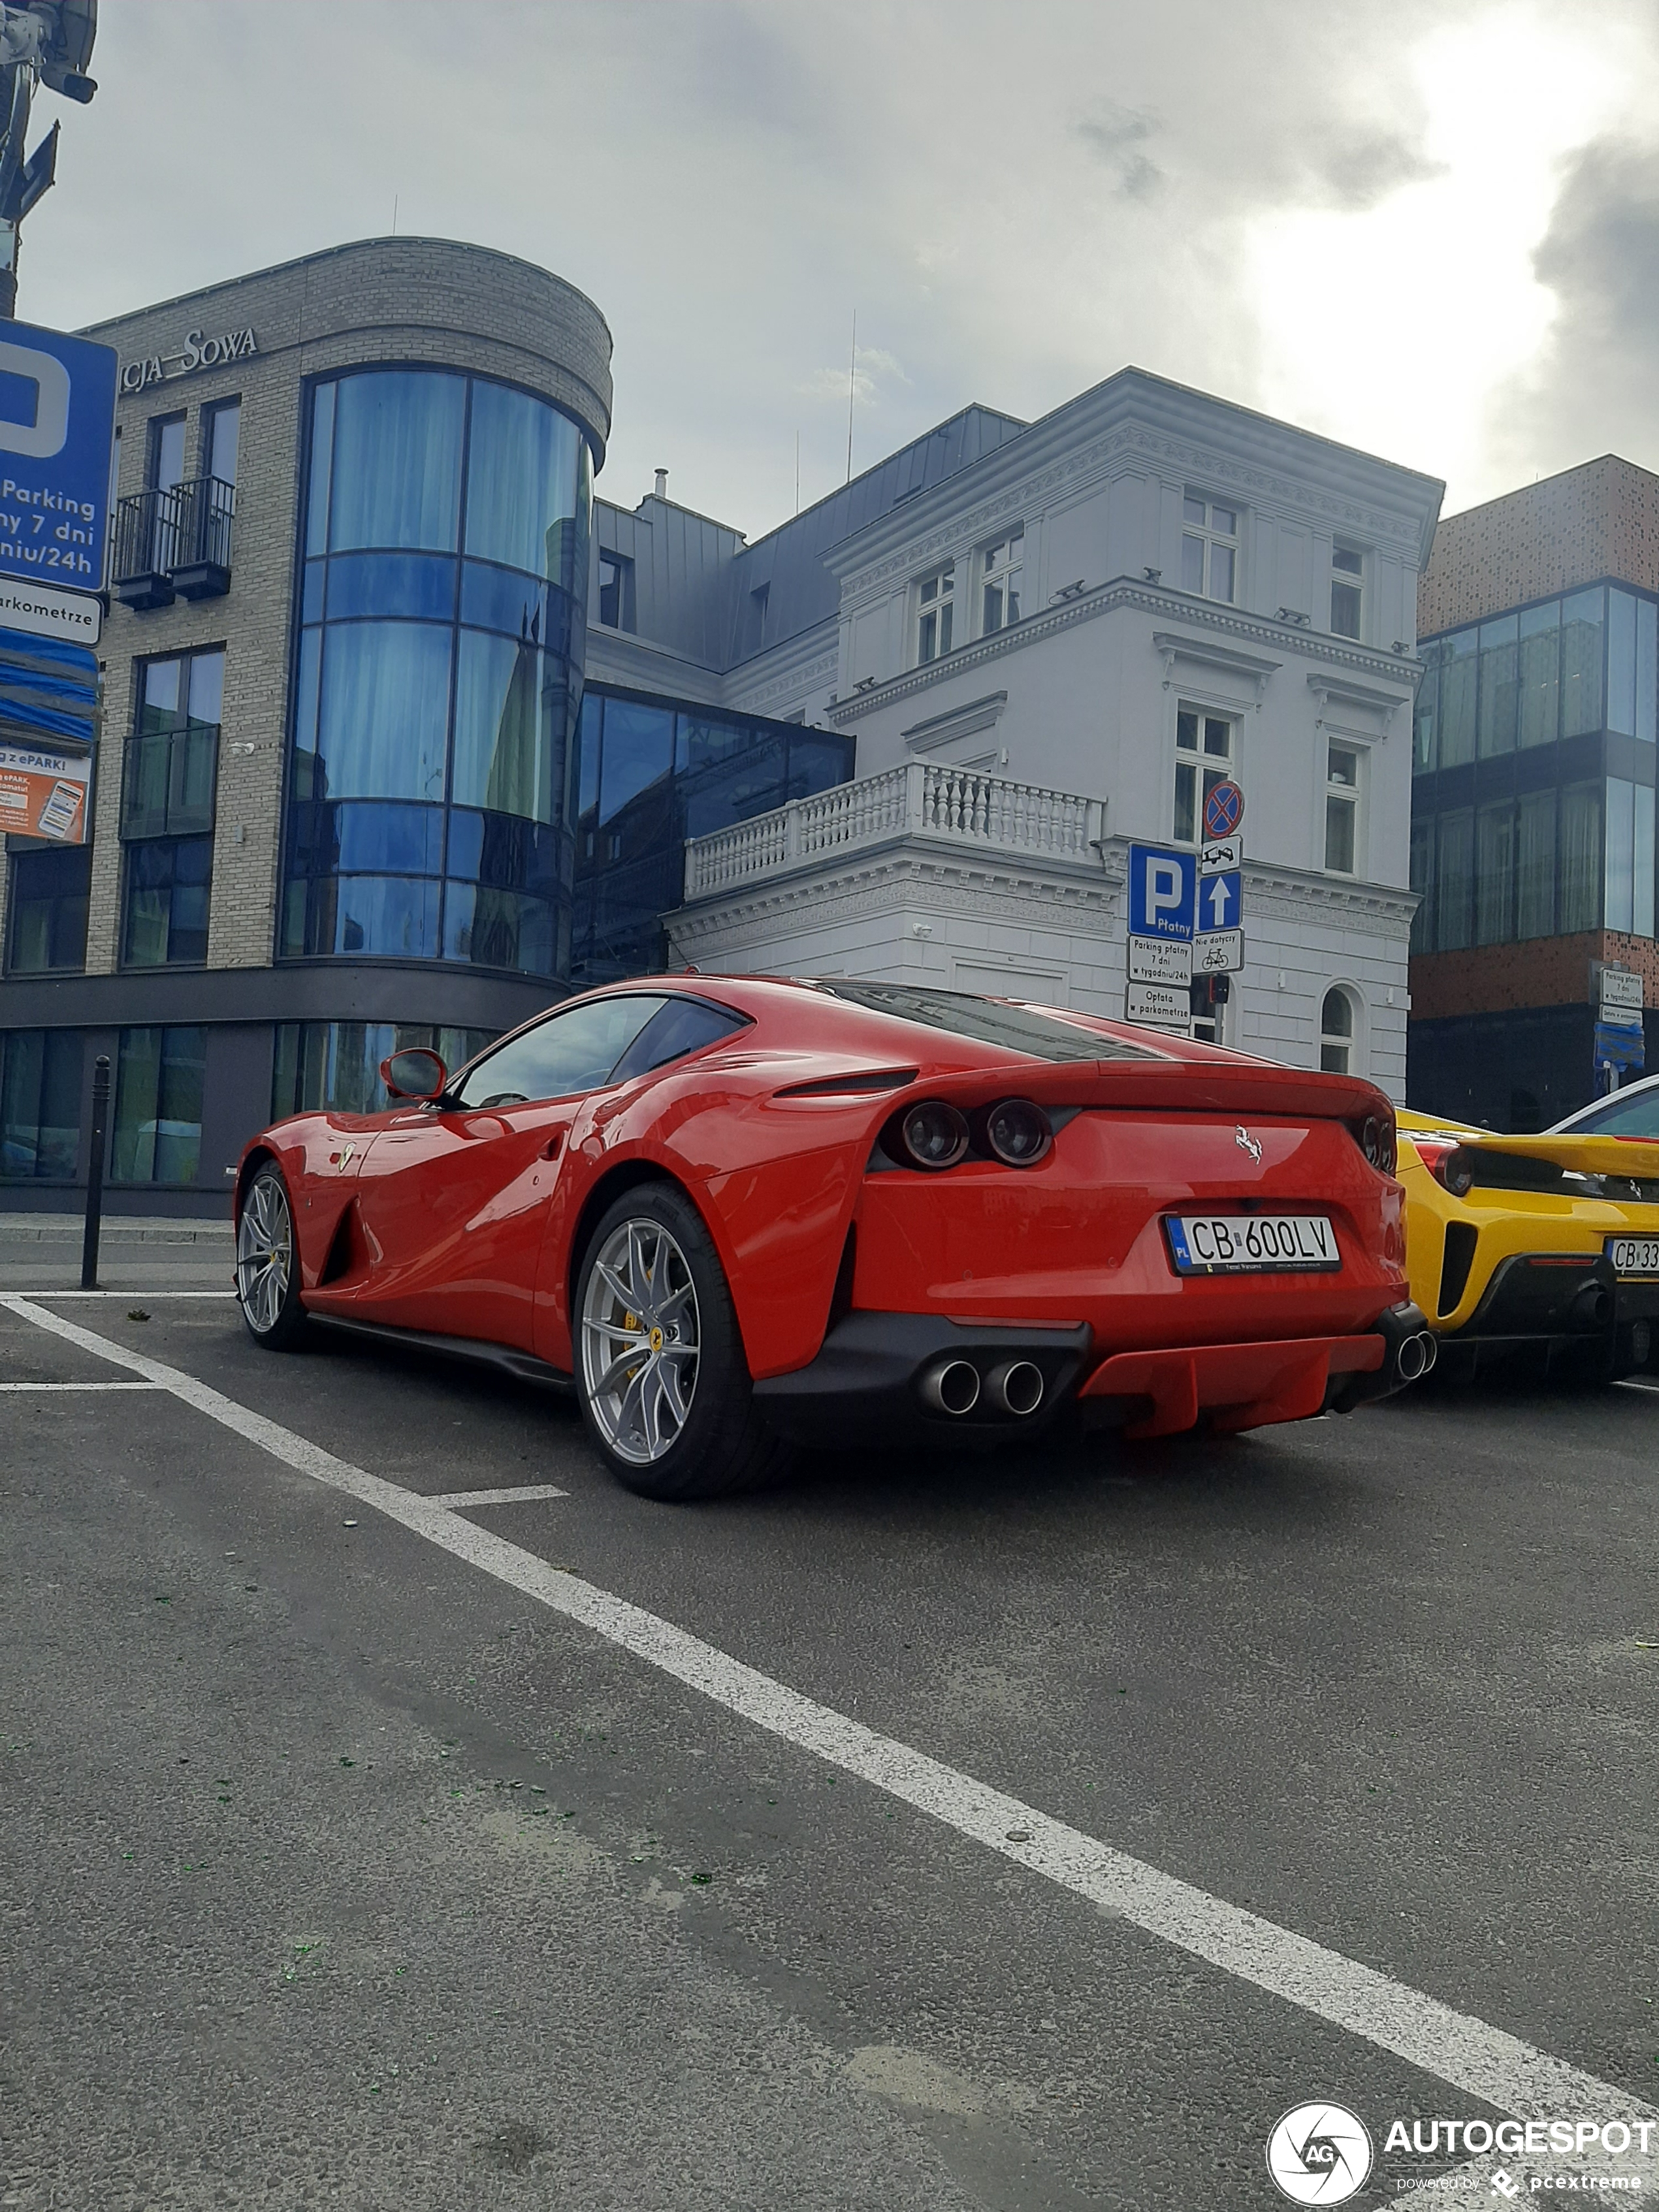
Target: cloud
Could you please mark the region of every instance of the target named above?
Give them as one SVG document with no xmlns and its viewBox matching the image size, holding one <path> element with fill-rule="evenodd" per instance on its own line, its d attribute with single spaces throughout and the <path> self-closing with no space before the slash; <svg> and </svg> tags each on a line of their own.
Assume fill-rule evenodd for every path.
<svg viewBox="0 0 1659 2212">
<path fill-rule="evenodd" d="M 1620 137 L 1593 141 L 1570 164 L 1547 232 L 1534 257 L 1537 276 L 1558 303 L 1549 342 L 1533 374 L 1516 394 L 1517 462 L 1545 474 L 1613 449 L 1648 468 L 1659 468 L 1659 148 Z"/>
<path fill-rule="evenodd" d="M 1130 362 L 1453 478 L 1455 501 L 1528 477 L 1533 453 L 1597 450 L 1592 354 L 1567 325 L 1601 329 L 1628 421 L 1640 428 L 1644 300 L 1618 256 L 1645 252 L 1645 171 L 1659 107 L 1659 22 L 1642 0 L 1399 0 L 1382 9 L 1312 9 L 1306 0 L 1171 0 L 1155 9 L 1072 0 L 580 0 L 490 9 L 491 38 L 458 41 L 453 0 L 216 0 L 212 9 L 128 0 L 102 10 L 90 108 L 40 97 L 36 132 L 62 117 L 58 183 L 24 226 L 19 314 L 69 328 L 356 237 L 399 228 L 469 240 L 553 268 L 596 300 L 615 333 L 616 421 L 601 492 L 630 506 L 666 463 L 678 496 L 755 534 L 793 511 L 797 435 L 805 499 L 844 477 L 848 337 L 857 312 L 857 453 L 893 450 L 974 399 L 1034 418 Z M 159 114 L 198 118 L 198 130 L 156 131 Z M 204 195 L 202 147 L 222 149 Z"/>
<path fill-rule="evenodd" d="M 1119 196 L 1137 201 L 1149 198 L 1164 181 L 1163 171 L 1139 149 L 1156 127 L 1152 117 L 1107 100 L 1073 125 L 1074 135 L 1111 175 Z"/>
<path fill-rule="evenodd" d="M 1374 205 L 1402 185 L 1447 174 L 1448 164 L 1429 158 L 1419 140 L 1392 130 L 1360 130 L 1352 134 L 1333 136 L 1310 159 L 1310 173 L 1316 189 L 1321 189 L 1334 204 L 1346 210 L 1359 210 Z"/>
</svg>

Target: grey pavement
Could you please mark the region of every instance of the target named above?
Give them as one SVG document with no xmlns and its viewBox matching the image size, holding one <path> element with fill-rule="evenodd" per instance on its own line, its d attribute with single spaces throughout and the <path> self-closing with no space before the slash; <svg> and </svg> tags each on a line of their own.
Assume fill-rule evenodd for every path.
<svg viewBox="0 0 1659 2212">
<path fill-rule="evenodd" d="M 184 1219 L 105 1214 L 100 1225 L 98 1278 L 100 1287 L 123 1291 L 144 1288 L 228 1288 L 234 1249 L 228 1206 L 225 1219 Z M 80 1214 L 0 1212 L 0 1291 L 68 1290 L 80 1284 L 84 1221 Z"/>
<path fill-rule="evenodd" d="M 0 1396 L 1 2200 L 21 2208 L 255 2205 L 989 2208 L 1155 2212 L 1273 2204 L 1262 2146 L 1283 2110 L 1322 2094 L 1387 2120 L 1483 2109 L 1403 2061 L 1123 1924 L 744 1722 L 160 1393 Z M 563 1401 L 466 1369 L 326 1337 L 287 1358 L 250 1344 L 228 1300 L 155 1298 L 55 1308 L 422 1494 L 552 1481 L 567 1498 L 477 1510 L 477 1522 L 701 1636 L 775 1678 L 1212 1892 L 1488 2021 L 1651 2104 L 1659 2098 L 1652 1936 L 1659 1814 L 1651 1747 L 1659 1666 L 1659 1598 L 1653 1559 L 1659 1393 L 1446 1392 L 1245 1439 L 906 1460 L 805 1460 L 771 1492 L 701 1510 L 648 1506 L 609 1482 Z M 0 1308 L 0 1380 L 87 1381 L 119 1372 Z M 1395 2158 L 1355 2203 L 1374 2205 L 1445 2165 Z"/>
</svg>

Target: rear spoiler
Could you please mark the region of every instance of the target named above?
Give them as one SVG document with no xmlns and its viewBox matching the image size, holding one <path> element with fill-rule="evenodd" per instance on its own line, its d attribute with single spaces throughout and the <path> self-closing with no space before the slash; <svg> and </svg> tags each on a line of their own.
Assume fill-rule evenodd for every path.
<svg viewBox="0 0 1659 2212">
<path fill-rule="evenodd" d="M 1213 1066 L 1189 1060 L 1111 1059 L 1089 1062 L 994 1064 L 972 1071 L 919 1077 L 911 1090 L 947 1099 L 1016 1094 L 1053 1107 L 1107 1108 L 1175 1114 L 1350 1121 L 1393 1116 L 1394 1107 L 1382 1091 L 1364 1079 L 1239 1060 Z"/>
<path fill-rule="evenodd" d="M 1471 1153 L 1492 1153 L 1541 1162 L 1565 1171 L 1639 1181 L 1659 1180 L 1659 1141 L 1584 1134 L 1499 1135 L 1469 1130 L 1452 1123 L 1443 1131 L 1400 1129 L 1402 1141 L 1449 1139 Z"/>
</svg>

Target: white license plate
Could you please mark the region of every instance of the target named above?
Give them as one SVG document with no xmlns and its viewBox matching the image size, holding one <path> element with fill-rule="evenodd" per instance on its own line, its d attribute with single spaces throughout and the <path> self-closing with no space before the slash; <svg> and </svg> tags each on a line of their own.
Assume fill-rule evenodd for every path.
<svg viewBox="0 0 1659 2212">
<path fill-rule="evenodd" d="M 1659 1237 L 1614 1237 L 1605 1239 L 1604 1251 L 1619 1277 L 1659 1277 Z"/>
<path fill-rule="evenodd" d="M 1164 1217 L 1173 1266 L 1178 1273 L 1337 1271 L 1342 1266 L 1334 1229 L 1326 1217 L 1252 1215 L 1218 1217 Z"/>
</svg>

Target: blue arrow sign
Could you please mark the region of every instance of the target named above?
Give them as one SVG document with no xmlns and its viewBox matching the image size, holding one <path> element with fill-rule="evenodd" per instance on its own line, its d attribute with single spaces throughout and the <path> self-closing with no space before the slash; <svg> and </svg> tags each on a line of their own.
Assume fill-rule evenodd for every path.
<svg viewBox="0 0 1659 2212">
<path fill-rule="evenodd" d="M 1240 927 L 1242 916 L 1242 871 L 1229 871 L 1206 876 L 1198 884 L 1198 929 L 1200 934 L 1224 932 Z"/>
<path fill-rule="evenodd" d="M 1129 852 L 1129 935 L 1190 941 L 1194 933 L 1194 894 L 1196 880 L 1196 854 L 1132 844 Z"/>
</svg>

